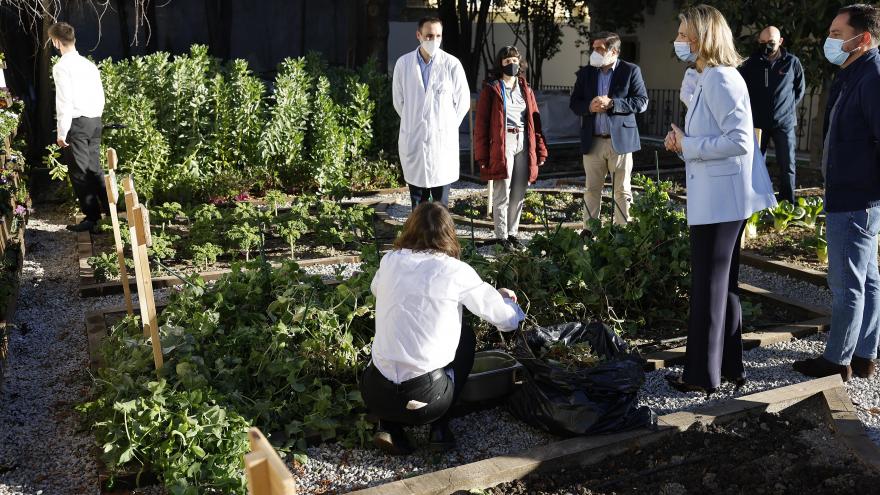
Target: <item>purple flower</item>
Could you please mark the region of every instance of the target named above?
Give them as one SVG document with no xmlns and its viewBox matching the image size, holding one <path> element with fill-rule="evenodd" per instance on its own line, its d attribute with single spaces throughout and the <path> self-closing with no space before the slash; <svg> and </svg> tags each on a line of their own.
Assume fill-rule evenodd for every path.
<svg viewBox="0 0 880 495">
<path fill-rule="evenodd" d="M 26 207 L 22 205 L 17 205 L 14 211 L 15 215 L 23 216 L 27 211 Z"/>
</svg>

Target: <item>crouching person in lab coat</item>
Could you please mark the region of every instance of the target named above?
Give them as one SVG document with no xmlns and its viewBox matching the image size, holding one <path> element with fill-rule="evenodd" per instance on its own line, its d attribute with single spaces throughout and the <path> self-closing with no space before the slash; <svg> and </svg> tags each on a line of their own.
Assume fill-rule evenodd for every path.
<svg viewBox="0 0 880 495">
<path fill-rule="evenodd" d="M 474 363 L 476 339 L 472 328 L 462 327 L 462 306 L 503 331 L 514 331 L 525 316 L 509 289 L 496 289 L 482 280 L 473 268 L 459 259 L 461 249 L 456 236 L 453 221 L 445 207 L 433 202 L 419 205 L 406 222 L 402 233 L 395 242 L 394 249 L 383 257 L 371 285 L 376 301 L 376 331 L 372 348 L 372 360 L 364 372 L 360 388 L 367 408 L 381 420 L 373 444 L 389 454 L 406 454 L 413 451 L 412 445 L 402 426 L 431 424 L 429 438 L 430 446 L 437 451 L 455 448 L 455 439 L 449 427 L 449 411 L 463 389 Z"/>
<path fill-rule="evenodd" d="M 422 202 L 435 201 L 447 206 L 450 185 L 458 179 L 460 170 L 459 149 L 459 126 L 470 108 L 470 91 L 464 70 L 459 60 L 439 48 L 442 40 L 442 24 L 439 18 L 424 18 L 419 21 L 417 36 L 420 44 L 417 49 L 400 57 L 395 64 L 392 85 L 393 104 L 401 119 L 399 133 L 399 153 L 405 181 L 409 185 L 413 210 Z"/>
</svg>

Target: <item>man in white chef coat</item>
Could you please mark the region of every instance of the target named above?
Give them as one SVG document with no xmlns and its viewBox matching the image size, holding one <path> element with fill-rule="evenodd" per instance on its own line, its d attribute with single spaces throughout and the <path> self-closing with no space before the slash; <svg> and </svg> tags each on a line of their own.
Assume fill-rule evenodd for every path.
<svg viewBox="0 0 880 495">
<path fill-rule="evenodd" d="M 399 153 L 405 181 L 409 185 L 413 209 L 422 202 L 433 201 L 448 205 L 449 186 L 459 178 L 459 126 L 470 107 L 470 91 L 464 69 L 457 58 L 441 50 L 442 26 L 441 19 L 430 17 L 420 20 L 416 36 L 420 43 L 417 49 L 402 56 L 396 62 L 393 77 L 393 104 L 401 119 L 399 134 Z"/>
</svg>

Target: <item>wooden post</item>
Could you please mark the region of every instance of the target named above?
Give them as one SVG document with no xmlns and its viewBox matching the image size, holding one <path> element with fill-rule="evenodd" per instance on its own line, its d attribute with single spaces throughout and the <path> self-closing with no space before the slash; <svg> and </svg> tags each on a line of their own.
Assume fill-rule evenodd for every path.
<svg viewBox="0 0 880 495">
<path fill-rule="evenodd" d="M 114 148 L 107 148 L 108 173 L 105 177 L 106 187 L 116 250 L 119 266 L 120 280 L 123 287 L 125 303 L 128 315 L 133 315 L 133 305 L 124 253 L 124 249 L 119 224 L 117 208 L 117 204 L 119 197 L 118 185 L 115 173 L 117 162 L 117 155 Z"/>
<path fill-rule="evenodd" d="M 163 359 L 161 343 L 158 327 L 158 323 L 147 250 L 152 244 L 149 222 L 148 208 L 138 203 L 133 209 L 133 215 L 129 217 L 129 222 L 134 224 L 136 237 L 132 237 L 132 242 L 134 257 L 134 263 L 141 266 L 141 271 L 145 305 L 140 313 L 145 335 L 149 335 L 151 341 L 155 366 L 158 374 L 163 365 Z"/>
<path fill-rule="evenodd" d="M 138 261 L 139 252 L 136 241 L 137 236 L 134 222 L 135 214 L 134 210 L 138 204 L 138 199 L 136 194 L 131 176 L 126 176 L 123 181 L 124 196 L 129 227 L 129 232 L 132 248 L 132 254 L 134 262 L 135 275 L 139 306 L 141 314 L 142 320 L 146 317 L 146 300 L 145 295 L 146 291 L 144 287 L 144 276 L 142 272 L 142 266 Z M 144 337 L 149 336 L 148 328 L 144 325 Z"/>
<path fill-rule="evenodd" d="M 251 451 L 244 456 L 245 470 L 248 483 L 248 494 L 253 495 L 294 495 L 296 491 L 296 486 L 292 475 L 278 455 L 258 428 L 250 428 L 248 435 Z"/>
</svg>

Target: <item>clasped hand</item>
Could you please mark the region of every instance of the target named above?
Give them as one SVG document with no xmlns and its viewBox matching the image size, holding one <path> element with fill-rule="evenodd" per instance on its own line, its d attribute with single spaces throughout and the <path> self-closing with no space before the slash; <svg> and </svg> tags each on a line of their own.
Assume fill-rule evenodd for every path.
<svg viewBox="0 0 880 495">
<path fill-rule="evenodd" d="M 612 100 L 607 96 L 597 96 L 590 102 L 590 113 L 598 113 L 605 112 L 612 107 Z"/>
<path fill-rule="evenodd" d="M 664 143 L 666 150 L 678 153 L 682 153 L 682 144 L 685 136 L 683 131 L 675 124 L 671 124 L 671 129 L 665 137 Z"/>
</svg>

